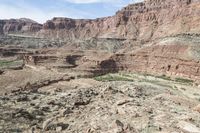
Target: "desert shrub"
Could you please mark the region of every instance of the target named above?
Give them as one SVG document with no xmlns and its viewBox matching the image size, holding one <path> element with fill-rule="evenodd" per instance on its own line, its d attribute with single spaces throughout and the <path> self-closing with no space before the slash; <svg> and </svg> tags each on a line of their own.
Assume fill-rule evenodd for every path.
<svg viewBox="0 0 200 133">
<path fill-rule="evenodd" d="M 16 61 L 12 61 L 0 60 L 0 68 L 5 68 L 18 65 L 22 64 L 22 62 L 20 60 Z"/>
<path fill-rule="evenodd" d="M 185 83 L 190 83 L 190 84 L 194 82 L 193 80 L 181 78 L 176 78 L 175 80 L 176 82 Z"/>
<path fill-rule="evenodd" d="M 160 78 L 166 80 L 171 80 L 171 78 L 165 75 L 160 75 L 162 76 L 157 76 L 155 77 Z"/>
<path fill-rule="evenodd" d="M 107 75 L 95 77 L 94 79 L 98 81 L 104 81 L 102 82 L 111 81 L 133 81 L 133 80 L 126 77 L 121 76 L 117 75 L 115 75 L 107 74 Z"/>
</svg>

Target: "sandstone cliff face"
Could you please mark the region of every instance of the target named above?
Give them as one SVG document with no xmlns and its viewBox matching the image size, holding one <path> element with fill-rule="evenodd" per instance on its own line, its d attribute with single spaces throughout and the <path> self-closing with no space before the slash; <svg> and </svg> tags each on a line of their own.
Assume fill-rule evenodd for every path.
<svg viewBox="0 0 200 133">
<path fill-rule="evenodd" d="M 155 74 L 160 75 L 164 74 L 165 75 L 180 77 L 184 77 L 199 80 L 200 78 L 200 68 L 199 55 L 196 51 L 200 48 L 198 44 L 199 44 L 199 37 L 195 39 L 196 38 L 192 38 L 193 42 L 189 40 L 187 36 L 182 37 L 171 37 L 160 40 L 152 45 L 147 46 L 136 51 L 135 51 L 128 53 L 115 54 L 115 55 L 110 58 L 114 60 L 118 70 L 147 73 Z"/>
<path fill-rule="evenodd" d="M 20 33 L 24 33 L 28 34 L 32 33 L 37 32 L 42 28 L 42 25 L 38 24 L 38 23 L 28 19 L 12 19 L 8 20 L 0 20 L 0 34 L 4 34 L 15 33 L 19 34 Z"/>
<path fill-rule="evenodd" d="M 46 22 L 43 26 L 43 29 L 36 35 L 45 37 L 45 36 L 53 38 L 70 39 L 74 39 L 76 38 L 81 39 L 94 37 L 101 38 L 118 38 L 149 41 L 153 39 L 170 35 L 179 33 L 192 32 L 199 32 L 200 30 L 198 21 L 200 17 L 199 18 L 200 7 L 199 9 L 200 2 L 193 0 L 147 0 L 144 2 L 130 5 L 117 12 L 115 16 L 104 18 L 97 19 L 93 20 L 77 20 L 66 18 L 55 18 Z"/>
<path fill-rule="evenodd" d="M 0 32 L 7 33 L 19 30 L 20 31 L 34 31 L 33 36 L 43 37 L 49 39 L 59 39 L 66 42 L 66 46 L 62 48 L 70 49 L 89 50 L 109 49 L 111 43 L 113 48 L 112 52 L 117 52 L 110 57 L 110 56 L 104 58 L 101 56 L 95 59 L 93 57 L 89 57 L 83 52 L 80 58 L 74 58 L 78 55 L 71 57 L 63 56 L 61 58 L 52 54 L 46 55 L 36 56 L 32 59 L 40 64 L 57 61 L 61 64 L 64 62 L 66 63 L 72 59 L 74 67 L 79 70 L 86 70 L 95 73 L 115 72 L 120 70 L 142 72 L 147 73 L 166 74 L 172 76 L 178 76 L 196 79 L 200 79 L 200 71 L 199 73 L 200 66 L 199 62 L 200 58 L 199 49 L 200 37 L 199 39 L 200 28 L 199 17 L 200 9 L 200 2 L 197 0 L 146 0 L 143 2 L 130 5 L 117 12 L 115 16 L 91 20 L 83 19 L 55 18 L 46 22 L 42 27 L 35 23 L 28 22 L 24 24 L 18 23 L 18 21 L 10 22 L 2 21 L 0 24 Z M 112 40 L 117 40 L 118 44 L 117 44 Z M 100 39 L 102 43 L 98 43 Z M 65 60 L 71 58 L 67 61 Z"/>
<path fill-rule="evenodd" d="M 0 33 L 23 32 L 34 32 L 35 36 L 48 38 L 55 39 L 55 38 L 65 40 L 82 39 L 93 38 L 91 37 L 100 38 L 113 38 L 122 39 L 141 40 L 146 41 L 153 40 L 157 38 L 171 35 L 176 34 L 188 32 L 196 33 L 200 32 L 200 26 L 198 20 L 200 19 L 199 15 L 200 9 L 200 4 L 198 0 L 146 0 L 143 2 L 129 5 L 116 13 L 116 15 L 109 17 L 101 18 L 92 20 L 82 19 L 58 18 L 54 18 L 41 25 L 35 22 L 26 19 L 22 19 L 16 20 L 17 19 L 5 20 L 0 20 Z"/>
<path fill-rule="evenodd" d="M 29 21 L 23 19 L 15 20 L 0 20 L 0 33 L 21 32 L 34 32 L 34 35 L 41 37 L 66 40 L 95 38 L 110 38 L 125 39 L 136 40 L 149 41 L 158 38 L 175 34 L 183 33 L 188 32 L 196 33 L 200 32 L 200 26 L 198 22 L 200 9 L 199 5 L 200 5 L 199 1 L 195 0 L 146 0 L 143 2 L 129 5 L 116 13 L 116 15 L 109 17 L 101 18 L 92 20 L 82 19 L 58 18 L 54 18 L 46 22 L 43 26 L 37 23 Z"/>
</svg>

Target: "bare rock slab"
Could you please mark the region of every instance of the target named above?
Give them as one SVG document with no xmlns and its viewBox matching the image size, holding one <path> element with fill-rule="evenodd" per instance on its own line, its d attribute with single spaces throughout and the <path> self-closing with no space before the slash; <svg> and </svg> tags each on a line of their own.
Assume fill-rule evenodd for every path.
<svg viewBox="0 0 200 133">
<path fill-rule="evenodd" d="M 182 121 L 180 121 L 177 125 L 177 127 L 185 133 L 200 133 L 200 128 L 199 128 L 192 124 L 188 122 Z"/>
</svg>

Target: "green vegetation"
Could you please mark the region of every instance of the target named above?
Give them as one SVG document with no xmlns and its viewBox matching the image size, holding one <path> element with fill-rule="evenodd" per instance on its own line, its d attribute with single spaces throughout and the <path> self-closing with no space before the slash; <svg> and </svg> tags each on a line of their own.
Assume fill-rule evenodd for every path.
<svg viewBox="0 0 200 133">
<path fill-rule="evenodd" d="M 166 80 L 173 81 L 180 83 L 186 83 L 191 85 L 194 81 L 189 79 L 179 78 L 172 79 L 169 77 L 165 75 L 157 76 L 156 76 L 149 74 L 144 74 L 144 76 L 149 76 L 162 79 Z"/>
<path fill-rule="evenodd" d="M 153 76 L 153 75 L 145 73 L 140 75 L 147 76 Z"/>
<path fill-rule="evenodd" d="M 131 73 L 126 73 L 120 72 L 122 73 L 109 74 L 101 76 L 95 77 L 94 79 L 98 81 L 108 82 L 109 81 L 131 81 L 146 82 L 155 84 L 166 87 L 177 89 L 176 85 L 175 87 L 170 85 L 171 84 L 166 84 L 166 82 L 167 82 L 171 82 L 181 84 L 193 85 L 191 84 L 195 81 L 191 80 L 182 78 L 172 78 L 168 76 L 164 75 L 157 76 L 149 74 L 134 73 L 130 74 Z M 161 80 L 165 80 L 167 81 L 165 82 L 164 82 Z"/>
<path fill-rule="evenodd" d="M 157 76 L 149 74 L 144 74 L 144 76 L 148 76 L 162 79 L 167 80 L 173 80 L 171 78 L 165 75 Z"/>
<path fill-rule="evenodd" d="M 146 127 L 139 132 L 144 133 L 155 133 L 156 130 L 160 130 L 155 128 L 157 127 L 149 126 L 148 126 Z"/>
<path fill-rule="evenodd" d="M 166 80 L 171 80 L 171 78 L 165 75 L 160 75 L 162 76 L 156 76 L 156 78 L 158 78 Z"/>
<path fill-rule="evenodd" d="M 199 93 L 195 93 L 192 95 L 196 96 L 200 96 L 200 94 Z"/>
<path fill-rule="evenodd" d="M 200 101 L 200 98 L 196 99 L 199 101 Z"/>
<path fill-rule="evenodd" d="M 181 83 L 187 83 L 191 84 L 195 81 L 191 80 L 182 78 L 176 78 L 175 81 Z"/>
<path fill-rule="evenodd" d="M 94 79 L 98 81 L 104 81 L 102 82 L 111 81 L 135 81 L 132 79 L 127 78 L 129 77 L 124 77 L 119 75 L 111 74 L 107 74 L 107 75 L 95 77 Z"/>
<path fill-rule="evenodd" d="M 14 66 L 19 65 L 23 62 L 19 61 L 10 61 L 4 60 L 0 60 L 0 68 L 5 68 Z"/>
</svg>

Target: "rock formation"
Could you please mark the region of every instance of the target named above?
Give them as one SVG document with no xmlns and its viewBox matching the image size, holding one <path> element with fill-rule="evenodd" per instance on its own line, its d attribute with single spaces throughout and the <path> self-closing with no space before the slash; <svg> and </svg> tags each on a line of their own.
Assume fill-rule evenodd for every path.
<svg viewBox="0 0 200 133">
<path fill-rule="evenodd" d="M 189 78 L 196 79 L 200 79 L 200 73 L 199 71 L 200 67 L 199 60 L 200 58 L 198 50 L 200 27 L 199 18 L 200 6 L 200 2 L 196 0 L 146 0 L 143 2 L 129 5 L 116 13 L 116 15 L 109 17 L 94 19 L 95 20 L 85 19 L 54 18 L 41 25 L 37 23 L 26 19 L 14 20 L 2 20 L 0 25 L 1 33 L 7 34 L 16 32 L 25 34 L 30 33 L 35 37 L 45 38 L 48 40 L 56 39 L 64 41 L 59 47 L 66 49 L 91 50 L 106 50 L 110 52 L 115 52 L 113 56 L 109 56 L 105 58 L 101 57 L 101 59 L 90 57 L 83 54 L 79 58 L 79 54 L 74 54 L 72 58 L 67 55 L 61 57 L 56 55 L 56 52 L 37 55 L 31 55 L 34 61 L 43 63 L 44 61 L 53 63 L 56 60 L 60 64 L 73 61 L 72 65 L 77 67 L 77 69 L 91 71 L 95 73 L 103 72 L 130 71 L 161 74 L 166 74 L 172 76 L 183 76 Z M 51 46 L 47 44 L 45 47 Z M 78 59 L 73 57 L 78 56 Z"/>
<path fill-rule="evenodd" d="M 4 34 L 15 33 L 19 34 L 20 33 L 24 33 L 28 34 L 33 33 L 39 31 L 42 27 L 43 26 L 34 21 L 29 19 L 21 18 L 23 19 L 16 19 L 4 20 L 0 20 L 0 34 Z"/>
<path fill-rule="evenodd" d="M 0 113 L 0 132 L 80 132 L 91 133 L 95 132 L 124 133 L 200 133 L 200 121 L 199 117 L 200 109 L 200 25 L 199 21 L 200 4 L 197 0 L 146 0 L 143 2 L 129 5 L 116 13 L 115 16 L 90 20 L 78 20 L 67 18 L 54 18 L 41 25 L 31 20 L 25 19 L 13 20 L 0 20 Z"/>
<path fill-rule="evenodd" d="M 83 39 L 95 37 L 98 38 L 112 38 L 125 39 L 142 40 L 147 41 L 166 36 L 183 33 L 190 32 L 194 33 L 198 33 L 200 30 L 198 21 L 199 17 L 198 13 L 200 9 L 198 6 L 199 2 L 196 0 L 146 0 L 143 2 L 129 5 L 116 13 L 116 15 L 110 17 L 100 18 L 92 20 L 88 19 L 80 19 L 60 18 L 56 17 L 52 19 L 41 25 L 31 20 L 27 19 L 23 19 L 15 20 L 17 19 L 5 20 L 0 20 L 0 33 L 23 32 L 34 32 L 36 36 L 43 37 L 51 38 L 68 39 Z M 169 29 L 171 30 L 166 30 L 166 28 Z"/>
<path fill-rule="evenodd" d="M 121 70 L 132 71 L 147 73 L 158 74 L 162 75 L 162 74 L 166 75 L 173 76 L 185 77 L 193 79 L 200 79 L 200 73 L 199 68 L 200 70 L 199 56 L 197 51 L 195 50 L 199 49 L 198 42 L 193 42 L 188 40 L 188 35 L 184 36 L 170 37 L 160 40 L 153 45 L 147 46 L 143 48 L 133 52 L 120 54 L 116 54 L 112 57 L 115 61 L 117 65 Z M 191 39 L 197 41 L 197 37 L 195 37 Z"/>
<path fill-rule="evenodd" d="M 110 17 L 97 19 L 93 20 L 77 20 L 66 18 L 54 18 L 46 22 L 43 26 L 42 30 L 37 34 L 44 37 L 48 36 L 52 38 L 73 39 L 77 38 L 80 39 L 95 37 L 100 38 L 111 38 L 141 40 L 148 41 L 153 39 L 175 34 L 189 32 L 198 33 L 200 30 L 198 27 L 200 27 L 198 21 L 199 16 L 198 13 L 200 9 L 198 8 L 199 3 L 194 0 L 147 0 L 144 2 L 130 5 L 117 12 L 114 16 Z M 169 29 L 171 30 L 166 30 L 166 28 Z"/>
</svg>

